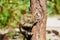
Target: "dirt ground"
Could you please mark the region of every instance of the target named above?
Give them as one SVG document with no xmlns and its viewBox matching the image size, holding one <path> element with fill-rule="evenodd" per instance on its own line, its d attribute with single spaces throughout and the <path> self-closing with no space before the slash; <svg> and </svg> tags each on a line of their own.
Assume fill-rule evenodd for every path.
<svg viewBox="0 0 60 40">
<path fill-rule="evenodd" d="M 46 34 L 46 38 L 49 40 L 60 40 L 60 16 L 56 16 L 54 17 L 49 17 L 48 16 L 47 21 Z M 54 31 L 55 31 L 55 32 L 54 33 Z M 57 34 L 57 35 L 56 36 L 56 34 Z"/>
</svg>

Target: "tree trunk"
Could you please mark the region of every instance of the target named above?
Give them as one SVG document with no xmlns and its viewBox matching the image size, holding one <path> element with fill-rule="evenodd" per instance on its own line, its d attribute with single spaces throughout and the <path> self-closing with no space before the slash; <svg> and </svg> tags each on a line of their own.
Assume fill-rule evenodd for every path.
<svg viewBox="0 0 60 40">
<path fill-rule="evenodd" d="M 32 31 L 33 35 L 31 39 L 32 40 L 46 40 L 46 18 L 47 20 L 46 12 L 47 14 L 46 9 L 46 0 L 30 0 L 31 2 L 31 3 L 30 7 L 31 5 L 30 10 L 33 16 L 35 16 L 35 19 L 39 19 L 37 25 L 33 27 Z"/>
</svg>

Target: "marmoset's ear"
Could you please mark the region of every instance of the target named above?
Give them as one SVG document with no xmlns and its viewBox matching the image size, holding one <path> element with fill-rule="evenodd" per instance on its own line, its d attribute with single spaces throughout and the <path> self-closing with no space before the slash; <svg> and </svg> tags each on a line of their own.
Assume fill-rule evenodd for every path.
<svg viewBox="0 0 60 40">
<path fill-rule="evenodd" d="M 21 9 L 20 11 L 23 15 L 27 13 L 25 9 Z"/>
</svg>

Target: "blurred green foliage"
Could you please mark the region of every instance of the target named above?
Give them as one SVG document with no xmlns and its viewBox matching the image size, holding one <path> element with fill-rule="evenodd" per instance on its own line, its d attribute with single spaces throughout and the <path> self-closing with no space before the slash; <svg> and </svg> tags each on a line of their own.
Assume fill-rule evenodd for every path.
<svg viewBox="0 0 60 40">
<path fill-rule="evenodd" d="M 8 37 L 12 38 L 13 37 L 15 33 L 13 31 L 9 31 L 6 35 Z"/>
<path fill-rule="evenodd" d="M 52 16 L 51 15 L 53 16 L 54 15 L 59 15 L 60 13 L 60 0 L 48 0 L 47 3 L 47 9 L 48 15 Z"/>
<path fill-rule="evenodd" d="M 20 19 L 21 16 L 24 16 L 22 15 L 26 13 L 29 12 L 29 5 L 30 7 L 29 3 L 30 4 L 29 0 L 0 0 L 0 29 L 7 27 L 6 26 L 10 27 L 15 28 L 18 26 Z"/>
</svg>

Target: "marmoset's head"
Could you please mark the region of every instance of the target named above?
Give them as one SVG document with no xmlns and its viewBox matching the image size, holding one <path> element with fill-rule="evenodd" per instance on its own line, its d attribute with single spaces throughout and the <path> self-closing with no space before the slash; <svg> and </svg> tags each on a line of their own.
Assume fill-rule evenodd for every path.
<svg viewBox="0 0 60 40">
<path fill-rule="evenodd" d="M 33 26 L 34 22 L 35 24 L 34 16 L 31 14 L 23 14 L 25 15 L 21 17 L 20 24 L 22 24 L 24 26 Z"/>
</svg>

